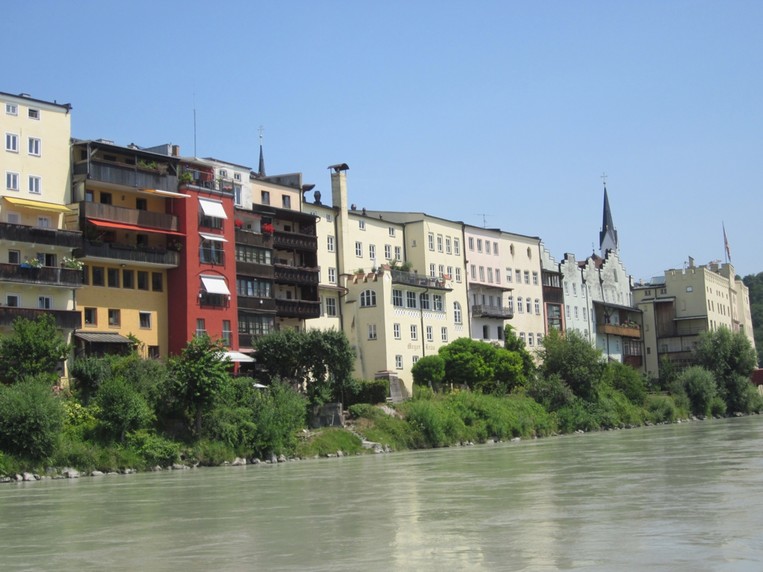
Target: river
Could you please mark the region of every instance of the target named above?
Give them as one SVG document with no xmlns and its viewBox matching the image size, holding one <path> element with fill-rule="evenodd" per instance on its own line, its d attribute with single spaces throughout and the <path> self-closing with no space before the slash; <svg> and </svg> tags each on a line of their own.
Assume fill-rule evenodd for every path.
<svg viewBox="0 0 763 572">
<path fill-rule="evenodd" d="M 759 571 L 763 566 L 763 415 L 491 445 L 284 463 L 6 484 L 0 486 L 0 570 L 140 570 L 144 572 L 167 570 L 314 570 L 318 571 L 437 570 L 562 570 L 611 571 L 624 570 Z"/>
</svg>

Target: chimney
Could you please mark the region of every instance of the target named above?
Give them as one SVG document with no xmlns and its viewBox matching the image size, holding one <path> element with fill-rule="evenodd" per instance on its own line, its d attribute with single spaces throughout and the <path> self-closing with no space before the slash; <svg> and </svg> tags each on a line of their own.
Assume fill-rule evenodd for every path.
<svg viewBox="0 0 763 572">
<path fill-rule="evenodd" d="M 171 148 L 171 155 L 174 157 L 179 157 L 180 155 L 180 146 L 178 145 L 172 145 Z"/>
</svg>

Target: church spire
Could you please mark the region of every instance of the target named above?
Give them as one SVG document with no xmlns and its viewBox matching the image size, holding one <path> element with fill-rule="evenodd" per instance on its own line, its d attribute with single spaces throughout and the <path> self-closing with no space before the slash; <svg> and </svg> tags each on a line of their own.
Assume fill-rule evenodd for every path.
<svg viewBox="0 0 763 572">
<path fill-rule="evenodd" d="M 606 175 L 603 175 L 604 183 L 604 197 L 603 218 L 602 227 L 600 233 L 600 253 L 603 258 L 608 250 L 618 251 L 618 241 L 617 232 L 614 225 L 609 203 L 606 185 Z"/>
<path fill-rule="evenodd" d="M 259 137 L 260 141 L 259 150 L 259 159 L 258 174 L 261 178 L 266 176 L 262 139 L 263 139 L 263 128 L 264 127 L 260 126 L 259 131 Z"/>
</svg>

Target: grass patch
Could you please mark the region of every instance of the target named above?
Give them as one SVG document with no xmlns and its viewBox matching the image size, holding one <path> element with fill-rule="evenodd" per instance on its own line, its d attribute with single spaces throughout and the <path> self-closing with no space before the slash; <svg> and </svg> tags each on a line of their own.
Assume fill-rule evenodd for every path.
<svg viewBox="0 0 763 572">
<path fill-rule="evenodd" d="M 296 450 L 297 456 L 305 458 L 317 456 L 326 456 L 329 454 L 334 454 L 338 451 L 351 455 L 364 452 L 360 438 L 351 432 L 344 429 L 336 428 L 327 428 L 316 432 L 308 439 L 299 443 Z"/>
</svg>

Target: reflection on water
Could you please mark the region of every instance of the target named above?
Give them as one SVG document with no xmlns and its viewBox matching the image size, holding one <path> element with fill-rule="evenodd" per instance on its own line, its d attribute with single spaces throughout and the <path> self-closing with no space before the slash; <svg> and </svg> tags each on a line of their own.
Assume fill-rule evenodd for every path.
<svg viewBox="0 0 763 572">
<path fill-rule="evenodd" d="M 763 559 L 763 458 L 763 418 L 757 416 L 497 445 L 291 463 L 11 484 L 0 486 L 0 557 L 2 570 L 329 570 L 541 570 L 759 570 Z"/>
</svg>

